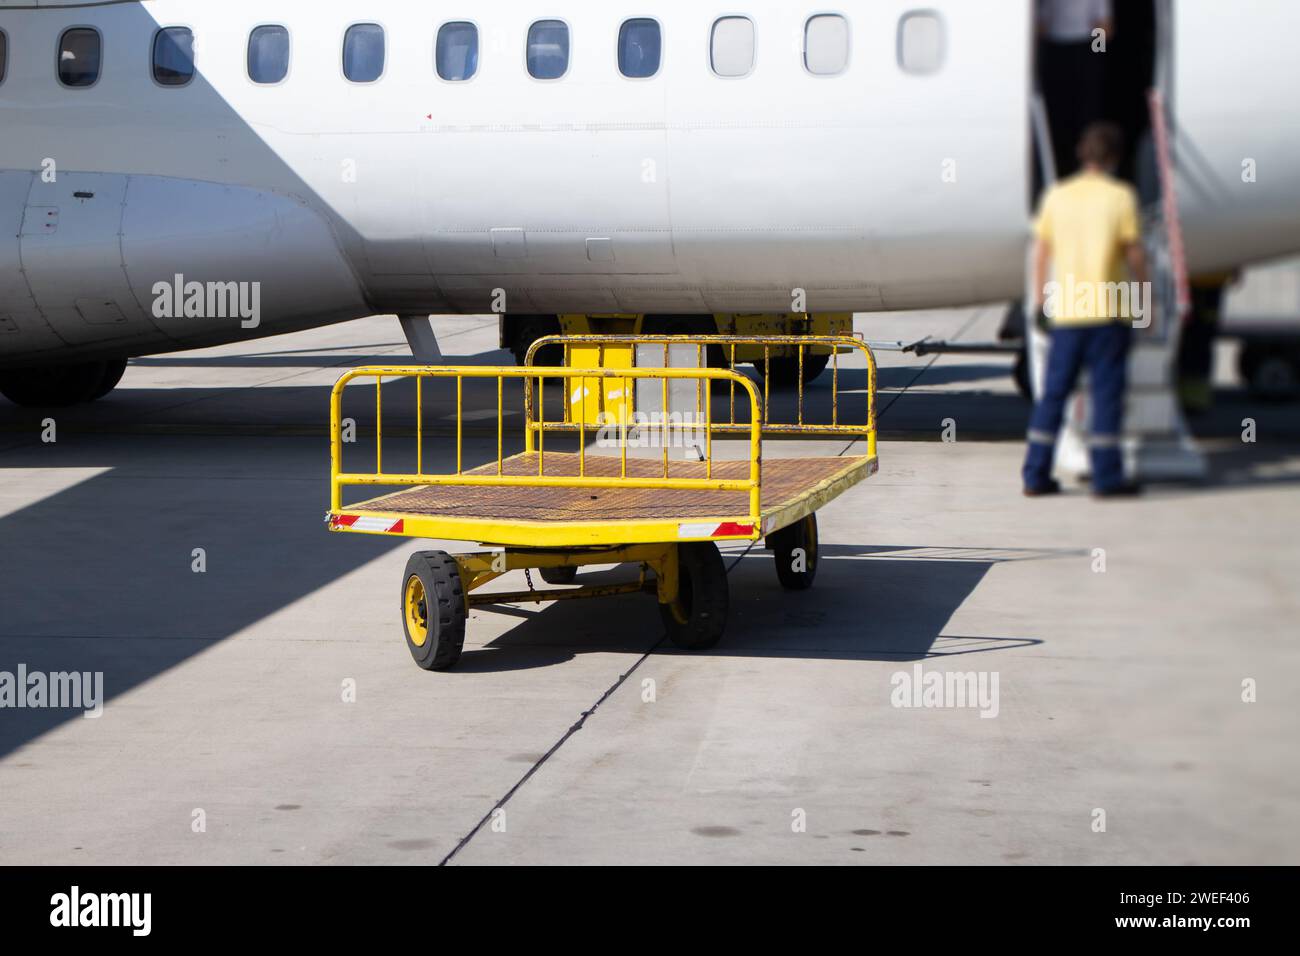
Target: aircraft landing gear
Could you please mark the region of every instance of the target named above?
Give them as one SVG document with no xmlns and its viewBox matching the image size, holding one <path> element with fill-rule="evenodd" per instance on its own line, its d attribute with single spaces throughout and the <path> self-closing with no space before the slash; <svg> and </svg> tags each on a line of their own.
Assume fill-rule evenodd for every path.
<svg viewBox="0 0 1300 956">
<path fill-rule="evenodd" d="M 118 359 L 69 365 L 0 370 L 0 393 L 17 405 L 29 407 L 65 407 L 102 398 L 115 388 L 123 376 L 127 363 L 126 359 Z"/>
</svg>

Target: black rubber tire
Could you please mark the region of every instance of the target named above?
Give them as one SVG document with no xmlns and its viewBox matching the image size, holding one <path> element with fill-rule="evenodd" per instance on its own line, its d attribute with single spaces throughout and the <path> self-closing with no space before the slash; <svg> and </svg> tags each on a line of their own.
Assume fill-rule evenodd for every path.
<svg viewBox="0 0 1300 956">
<path fill-rule="evenodd" d="M 666 633 L 674 645 L 685 650 L 703 650 L 715 646 L 724 632 L 729 608 L 729 594 L 726 567 L 716 544 L 712 542 L 689 542 L 677 545 L 679 561 L 679 593 L 676 607 L 663 604 L 659 606 Z M 680 610 L 685 620 L 679 620 L 676 612 Z"/>
<path fill-rule="evenodd" d="M 467 618 L 467 602 L 457 563 L 449 554 L 440 550 L 413 553 L 406 564 L 399 600 L 399 611 L 408 648 L 417 665 L 426 670 L 443 671 L 451 669 L 458 661 L 462 652 Z M 423 644 L 418 644 L 413 640 L 408 625 L 405 605 L 408 582 L 413 577 L 418 577 L 424 589 L 427 636 Z"/>
<path fill-rule="evenodd" d="M 797 357 L 782 357 L 769 358 L 771 386 L 776 389 L 794 389 L 798 387 L 799 371 L 799 362 Z M 803 373 L 803 378 L 805 387 L 817 379 L 828 366 L 831 356 L 827 354 L 816 354 L 805 351 Z M 765 374 L 765 363 L 761 358 L 752 363 L 761 380 Z"/>
<path fill-rule="evenodd" d="M 105 374 L 89 400 L 94 401 L 104 397 L 116 388 L 122 379 L 128 363 L 126 359 L 105 361 Z"/>
<path fill-rule="evenodd" d="M 535 341 L 544 337 L 559 334 L 562 330 L 558 317 L 553 315 L 522 315 L 507 317 L 508 322 L 514 326 L 513 332 L 512 351 L 517 365 L 523 366 L 530 348 Z M 541 348 L 535 357 L 535 365 L 543 367 L 557 367 L 563 364 L 563 345 L 553 345 Z"/>
<path fill-rule="evenodd" d="M 27 407 L 66 407 L 89 401 L 99 396 L 98 392 L 109 371 L 107 362 L 90 362 L 72 365 L 0 370 L 0 393 L 16 404 Z"/>
<path fill-rule="evenodd" d="M 717 322 L 712 315 L 648 315 L 643 320 L 641 330 L 643 335 L 684 335 L 689 336 L 718 335 Z M 728 368 L 727 354 L 721 345 L 710 345 L 705 350 L 705 359 L 709 368 Z"/>
<path fill-rule="evenodd" d="M 815 514 L 811 514 L 795 523 L 770 534 L 766 538 L 766 546 L 773 552 L 778 579 L 785 589 L 799 591 L 811 588 L 815 579 L 818 565 L 818 528 Z M 796 570 L 796 550 L 801 550 L 803 570 Z"/>
<path fill-rule="evenodd" d="M 577 566 L 568 566 L 566 567 L 552 567 L 539 569 L 543 582 L 554 585 L 570 585 L 575 582 L 578 570 Z"/>
</svg>

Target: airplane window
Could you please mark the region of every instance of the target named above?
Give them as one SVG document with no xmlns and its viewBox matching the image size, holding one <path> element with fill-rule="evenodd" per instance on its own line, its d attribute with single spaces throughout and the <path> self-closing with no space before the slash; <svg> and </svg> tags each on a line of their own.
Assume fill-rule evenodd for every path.
<svg viewBox="0 0 1300 956">
<path fill-rule="evenodd" d="M 661 60 L 661 32 L 659 23 L 652 19 L 641 18 L 625 21 L 620 28 L 618 48 L 619 70 L 626 78 L 650 78 L 658 73 Z"/>
<path fill-rule="evenodd" d="M 257 84 L 276 84 L 282 82 L 287 76 L 290 58 L 290 36 L 286 27 L 277 25 L 268 25 L 255 28 L 250 35 L 247 59 L 248 76 Z"/>
<path fill-rule="evenodd" d="M 527 42 L 527 66 L 529 74 L 536 79 L 550 80 L 562 78 L 568 70 L 570 49 L 569 27 L 560 20 L 543 20 L 533 23 L 529 30 Z"/>
<path fill-rule="evenodd" d="M 847 68 L 849 56 L 849 22 L 841 15 L 816 15 L 807 21 L 805 32 L 805 67 L 811 74 L 824 76 L 840 74 Z"/>
<path fill-rule="evenodd" d="M 0 31 L 0 83 L 3 83 L 6 75 L 7 65 L 7 35 L 2 31 Z"/>
<path fill-rule="evenodd" d="M 351 25 L 345 36 L 343 55 L 343 68 L 345 77 L 352 82 L 361 83 L 375 82 L 383 73 L 385 65 L 385 34 L 382 27 L 373 23 Z"/>
<path fill-rule="evenodd" d="M 85 28 L 74 28 L 64 32 L 60 38 L 58 73 L 60 82 L 66 87 L 81 88 L 93 86 L 98 80 L 100 73 L 102 46 L 100 35 L 96 30 Z"/>
<path fill-rule="evenodd" d="M 711 66 L 716 75 L 727 77 L 738 77 L 747 75 L 754 68 L 755 52 L 755 33 L 753 21 L 746 17 L 730 16 L 721 18 L 714 23 L 711 40 Z"/>
<path fill-rule="evenodd" d="M 451 22 L 445 24 L 439 29 L 436 46 L 436 67 L 439 78 L 448 81 L 467 81 L 477 73 L 479 45 L 478 29 L 474 24 L 466 22 Z"/>
<path fill-rule="evenodd" d="M 943 23 L 938 13 L 919 11 L 906 14 L 900 21 L 898 35 L 898 59 L 900 67 L 907 72 L 921 75 L 935 73 L 942 67 L 945 53 L 945 41 Z"/>
<path fill-rule="evenodd" d="M 187 85 L 194 77 L 194 36 L 190 29 L 182 27 L 173 27 L 159 30 L 155 37 L 153 52 L 153 75 L 156 82 L 163 86 L 178 87 Z"/>
</svg>

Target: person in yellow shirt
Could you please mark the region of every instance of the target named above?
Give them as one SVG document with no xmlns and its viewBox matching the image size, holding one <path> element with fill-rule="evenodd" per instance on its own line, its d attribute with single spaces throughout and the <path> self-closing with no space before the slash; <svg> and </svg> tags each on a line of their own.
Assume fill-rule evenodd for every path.
<svg viewBox="0 0 1300 956">
<path fill-rule="evenodd" d="M 1118 127 L 1109 123 L 1092 123 L 1084 130 L 1077 149 L 1082 171 L 1052 187 L 1043 198 L 1035 225 L 1034 277 L 1035 311 L 1047 321 L 1051 337 L 1044 389 L 1031 415 L 1023 479 L 1027 497 L 1058 493 L 1061 487 L 1051 476 L 1055 445 L 1067 402 L 1083 369 L 1088 371 L 1092 403 L 1090 454 L 1094 496 L 1107 497 L 1136 493 L 1136 488 L 1124 482 L 1120 441 L 1132 321 L 1150 315 L 1151 302 L 1145 255 L 1141 241 L 1136 192 L 1113 175 L 1122 156 L 1123 137 Z M 1055 268 L 1053 279 L 1047 282 L 1049 265 Z"/>
</svg>

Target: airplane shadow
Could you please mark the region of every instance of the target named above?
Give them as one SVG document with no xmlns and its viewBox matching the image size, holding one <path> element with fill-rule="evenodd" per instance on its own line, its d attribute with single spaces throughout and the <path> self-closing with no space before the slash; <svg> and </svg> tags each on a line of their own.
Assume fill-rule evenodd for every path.
<svg viewBox="0 0 1300 956">
<path fill-rule="evenodd" d="M 0 628 L 0 670 L 14 674 L 21 663 L 29 672 L 102 672 L 105 698 L 112 700 L 341 578 L 402 543 L 361 535 L 336 548 L 321 520 L 329 502 L 319 440 L 268 438 L 94 436 L 61 438 L 56 445 L 12 448 L 4 453 L 5 469 L 39 469 L 62 489 L 0 518 L 0 576 L 4 591 Z M 6 709 L 0 712 L 0 757 L 69 720 L 82 718 L 76 709 Z M 207 570 L 193 572 L 193 549 L 203 548 Z M 88 474 L 67 487 L 62 472 L 85 468 Z"/>
</svg>

